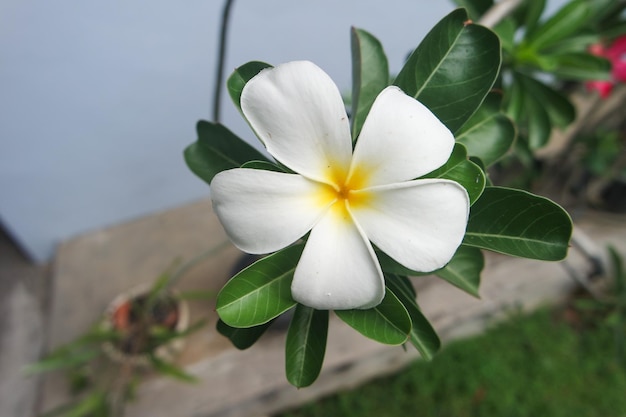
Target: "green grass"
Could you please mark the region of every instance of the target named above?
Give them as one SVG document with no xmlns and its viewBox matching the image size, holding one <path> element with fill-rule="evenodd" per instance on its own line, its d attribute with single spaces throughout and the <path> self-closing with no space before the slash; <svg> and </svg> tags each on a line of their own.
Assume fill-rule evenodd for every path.
<svg viewBox="0 0 626 417">
<path fill-rule="evenodd" d="M 480 336 L 450 344 L 429 363 L 418 361 L 397 375 L 373 381 L 355 390 L 344 392 L 281 415 L 281 417 L 389 417 L 394 416 L 483 417 L 626 417 L 626 365 L 617 360 L 613 331 L 605 326 L 572 326 L 562 319 L 563 313 L 544 310 L 525 317 L 518 316 Z"/>
</svg>

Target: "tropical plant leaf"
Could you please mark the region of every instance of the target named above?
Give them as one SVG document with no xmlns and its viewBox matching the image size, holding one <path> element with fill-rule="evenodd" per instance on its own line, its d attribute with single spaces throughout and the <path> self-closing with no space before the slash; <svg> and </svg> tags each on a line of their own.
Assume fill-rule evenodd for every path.
<svg viewBox="0 0 626 417">
<path fill-rule="evenodd" d="M 60 416 L 65 417 L 96 417 L 105 416 L 109 413 L 106 401 L 106 392 L 97 390 L 81 398 L 76 402 L 69 404 L 65 404 L 55 408 L 41 415 L 41 417 L 56 417 Z"/>
<path fill-rule="evenodd" d="M 508 152 L 514 142 L 516 134 L 515 125 L 506 115 L 501 112 L 501 102 L 502 96 L 497 93 L 490 93 L 477 111 L 462 127 L 458 132 L 456 137 L 457 141 L 465 146 L 469 155 L 477 157 L 487 166 L 489 166 L 498 160 Z"/>
<path fill-rule="evenodd" d="M 430 360 L 439 349 L 441 344 L 438 336 L 430 323 L 422 313 L 416 301 L 414 289 L 409 279 L 403 276 L 390 275 L 386 277 L 386 282 L 388 289 L 394 293 L 406 309 L 411 319 L 412 326 L 409 339 L 413 345 L 420 353 L 423 359 Z"/>
<path fill-rule="evenodd" d="M 573 105 L 564 95 L 552 88 L 532 78 L 520 73 L 516 73 L 515 76 L 521 83 L 526 94 L 531 94 L 534 98 L 536 103 L 541 103 L 541 107 L 545 110 L 549 118 L 551 125 L 561 127 L 565 127 L 574 121 L 576 116 L 576 111 Z"/>
<path fill-rule="evenodd" d="M 469 15 L 472 20 L 478 21 L 483 14 L 493 6 L 493 0 L 453 0 L 456 5 L 466 9 Z"/>
<path fill-rule="evenodd" d="M 266 161 L 250 161 L 243 164 L 240 168 L 245 168 L 262 170 L 278 172 L 286 172 L 280 167 L 273 163 Z"/>
<path fill-rule="evenodd" d="M 87 349 L 65 351 L 64 354 L 57 354 L 46 357 L 37 362 L 24 366 L 23 371 L 27 374 L 31 374 L 47 372 L 56 370 L 72 368 L 89 362 L 100 355 L 101 351 L 99 347 L 94 347 Z"/>
<path fill-rule="evenodd" d="M 287 380 L 293 385 L 299 388 L 311 385 L 317 378 L 321 370 L 326 348 L 329 314 L 327 310 L 318 310 L 298 304 L 288 330 L 286 342 L 285 359 Z"/>
<path fill-rule="evenodd" d="M 221 319 L 230 326 L 248 328 L 266 323 L 293 307 L 297 303 L 292 299 L 290 287 L 296 265 L 304 248 L 304 244 L 297 244 L 279 251 L 256 262 L 235 275 L 221 290 L 217 298 L 217 312 Z"/>
<path fill-rule="evenodd" d="M 607 59 L 584 52 L 550 55 L 548 58 L 551 65 L 548 70 L 558 77 L 567 80 L 578 80 L 582 81 L 591 80 L 606 80 L 610 79 L 611 63 Z"/>
<path fill-rule="evenodd" d="M 529 147 L 533 150 L 538 149 L 546 145 L 550 137 L 552 126 L 550 122 L 549 114 L 538 99 L 532 95 L 525 92 L 524 102 L 525 106 L 523 110 L 522 117 L 526 124 L 526 137 Z"/>
<path fill-rule="evenodd" d="M 484 267 L 484 256 L 480 249 L 461 245 L 449 263 L 443 268 L 435 272 L 436 275 L 475 297 L 479 297 L 479 289 L 481 272 Z"/>
<path fill-rule="evenodd" d="M 260 152 L 222 125 L 205 121 L 199 121 L 197 125 L 198 139 L 186 148 L 184 152 L 185 160 L 190 170 L 207 183 L 210 183 L 214 176 L 218 173 L 224 170 L 239 167 L 249 161 L 268 161 Z"/>
<path fill-rule="evenodd" d="M 462 144 L 457 143 L 454 147 L 453 151 L 448 161 L 441 167 L 424 176 L 423 178 L 439 178 L 452 180 L 463 186 L 467 191 L 470 198 L 470 203 L 473 204 L 480 196 L 485 186 L 485 174 L 479 166 L 468 160 L 467 155 L 467 151 Z"/>
<path fill-rule="evenodd" d="M 261 337 L 270 326 L 272 321 L 266 323 L 261 325 L 247 328 L 237 328 L 229 326 L 220 319 L 217 323 L 216 328 L 219 333 L 228 338 L 237 349 L 244 350 L 255 344 L 257 340 Z"/>
<path fill-rule="evenodd" d="M 470 22 L 465 9 L 457 9 L 440 21 L 427 35 L 410 57 L 395 79 L 394 84 L 398 86 L 406 93 L 414 97 L 426 106 L 454 133 L 464 124 L 480 105 L 495 81 L 499 71 L 501 59 L 500 43 L 497 35 L 488 29 Z"/>
<path fill-rule="evenodd" d="M 256 61 L 251 61 L 235 69 L 235 70 L 229 77 L 227 81 L 227 88 L 230 96 L 236 106 L 241 110 L 240 100 L 243 89 L 246 83 L 255 76 L 262 70 L 273 66 L 264 62 Z"/>
<path fill-rule="evenodd" d="M 528 0 L 523 2 L 522 6 L 513 14 L 516 16 L 522 16 L 520 22 L 525 28 L 527 35 L 532 34 L 540 23 L 540 18 L 544 11 L 545 7 L 546 0 Z"/>
<path fill-rule="evenodd" d="M 592 14 L 588 2 L 583 0 L 572 0 L 560 9 L 547 20 L 544 23 L 534 26 L 530 32 L 525 36 L 525 43 L 529 44 L 534 51 L 539 51 L 544 48 L 563 39 L 567 38 L 579 31 L 588 21 Z"/>
<path fill-rule="evenodd" d="M 465 245 L 481 248 L 510 255 L 541 260 L 561 260 L 566 256 L 572 231 L 571 219 L 565 210 L 550 200 L 524 191 L 500 187 L 486 187 L 481 197 L 472 207 L 464 241 Z"/>
<path fill-rule="evenodd" d="M 353 27 L 351 31 L 352 71 L 352 77 L 353 81 L 352 90 L 352 139 L 356 140 L 369 111 L 376 97 L 389 83 L 389 72 L 387 59 L 380 41 L 368 32 Z"/>
<path fill-rule="evenodd" d="M 365 310 L 337 310 L 335 312 L 340 319 L 363 335 L 369 338 L 384 344 L 397 345 L 402 344 L 407 341 L 412 327 L 410 316 L 403 305 L 391 291 L 387 291 L 383 300 L 379 305 L 373 308 Z"/>
<path fill-rule="evenodd" d="M 198 382 L 198 378 L 186 372 L 181 368 L 169 362 L 163 360 L 159 358 L 155 355 L 149 355 L 149 360 L 154 369 L 163 375 L 168 376 L 181 381 L 192 383 Z"/>
</svg>

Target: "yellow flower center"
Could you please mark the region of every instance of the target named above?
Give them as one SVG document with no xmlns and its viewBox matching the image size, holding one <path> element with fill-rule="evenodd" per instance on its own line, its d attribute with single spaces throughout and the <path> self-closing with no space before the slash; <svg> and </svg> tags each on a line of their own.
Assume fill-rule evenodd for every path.
<svg viewBox="0 0 626 417">
<path fill-rule="evenodd" d="M 328 176 L 329 179 L 328 184 L 323 184 L 319 196 L 322 203 L 325 207 L 332 203 L 331 211 L 346 221 L 352 220 L 347 208 L 354 208 L 367 203 L 368 199 L 371 197 L 371 193 L 362 190 L 366 187 L 368 176 L 366 171 L 362 169 L 354 169 L 350 176 L 343 171 L 331 169 Z"/>
</svg>

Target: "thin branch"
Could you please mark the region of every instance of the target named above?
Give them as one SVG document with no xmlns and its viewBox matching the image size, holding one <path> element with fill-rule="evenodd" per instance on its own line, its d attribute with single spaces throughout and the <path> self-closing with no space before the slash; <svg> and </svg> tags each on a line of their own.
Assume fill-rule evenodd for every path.
<svg viewBox="0 0 626 417">
<path fill-rule="evenodd" d="M 478 24 L 482 25 L 489 28 L 492 28 L 498 24 L 502 20 L 512 13 L 516 8 L 520 6 L 523 0 L 503 0 L 497 3 L 496 3 L 482 16 L 478 22 Z"/>
<path fill-rule="evenodd" d="M 227 35 L 229 23 L 229 19 L 231 8 L 235 0 L 226 0 L 224 4 L 221 25 L 219 44 L 219 48 L 217 64 L 217 73 L 214 92 L 213 113 L 213 121 L 217 123 L 220 121 L 220 106 L 224 73 L 225 58 L 227 47 Z"/>
</svg>

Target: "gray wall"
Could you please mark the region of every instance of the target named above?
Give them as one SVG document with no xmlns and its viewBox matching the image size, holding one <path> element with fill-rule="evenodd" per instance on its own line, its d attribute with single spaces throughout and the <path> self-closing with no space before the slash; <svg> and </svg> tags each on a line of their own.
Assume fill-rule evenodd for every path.
<svg viewBox="0 0 626 417">
<path fill-rule="evenodd" d="M 50 258 L 58 242 L 69 237 L 208 196 L 208 188 L 188 171 L 182 158 L 182 149 L 195 139 L 194 123 L 201 118 L 210 119 L 218 35 L 222 1 L 212 0 L 57 1 L 3 0 L 0 8 L 0 220 L 30 256 L 39 262 Z M 371 31 L 384 43 L 393 72 L 399 69 L 405 57 L 434 24 L 453 8 L 452 2 L 420 0 L 350 1 L 237 0 L 233 10 L 227 69 L 231 69 L 250 60 L 263 60 L 274 64 L 297 59 L 311 59 L 327 71 L 344 91 L 350 88 L 349 29 L 353 25 Z M 227 97 L 223 101 L 223 123 L 250 141 L 255 140 Z"/>
</svg>

